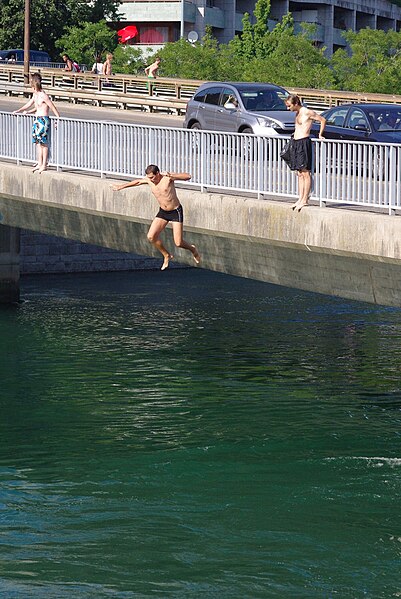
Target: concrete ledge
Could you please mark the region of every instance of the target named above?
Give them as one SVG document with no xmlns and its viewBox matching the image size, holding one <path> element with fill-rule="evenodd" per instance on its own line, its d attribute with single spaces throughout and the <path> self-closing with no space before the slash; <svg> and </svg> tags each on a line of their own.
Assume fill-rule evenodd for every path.
<svg viewBox="0 0 401 599">
<path fill-rule="evenodd" d="M 289 203 L 199 192 L 189 189 L 179 189 L 179 196 L 184 207 L 186 239 L 197 244 L 202 255 L 202 266 L 214 270 L 302 289 L 371 302 L 401 306 L 401 218 L 350 210 L 310 207 L 298 214 L 291 211 Z M 146 186 L 115 193 L 110 187 L 111 181 L 93 177 L 47 171 L 41 175 L 33 174 L 29 168 L 2 164 L 0 168 L 0 217 L 3 223 L 117 249 L 147 255 L 156 255 L 146 238 L 147 228 L 157 211 L 157 204 Z M 188 252 L 173 250 L 172 239 L 166 231 L 166 244 L 182 263 L 194 264 Z"/>
</svg>

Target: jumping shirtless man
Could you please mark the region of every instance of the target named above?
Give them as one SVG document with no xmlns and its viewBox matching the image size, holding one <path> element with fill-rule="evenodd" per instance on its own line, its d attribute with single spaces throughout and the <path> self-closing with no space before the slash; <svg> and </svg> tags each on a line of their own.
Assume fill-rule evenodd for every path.
<svg viewBox="0 0 401 599">
<path fill-rule="evenodd" d="M 320 123 L 319 139 L 324 139 L 323 133 L 326 123 L 326 119 L 318 114 L 314 111 L 302 106 L 300 98 L 296 95 L 289 95 L 285 102 L 288 110 L 296 113 L 295 122 L 295 130 L 290 151 L 291 153 L 289 165 L 291 170 L 297 170 L 299 186 L 299 199 L 291 208 L 300 212 L 303 207 L 308 205 L 311 190 L 312 180 L 312 144 L 310 138 L 310 132 L 314 120 Z"/>
<path fill-rule="evenodd" d="M 35 117 L 32 129 L 32 140 L 37 146 L 37 165 L 33 168 L 33 172 L 37 171 L 41 174 L 47 167 L 49 148 L 50 123 L 49 110 L 52 110 L 56 117 L 60 116 L 59 112 L 47 94 L 43 89 L 41 84 L 42 80 L 40 73 L 34 73 L 31 77 L 30 81 L 33 92 L 32 98 L 23 106 L 12 113 L 15 114 L 22 112 L 25 114 L 35 112 Z"/>
<path fill-rule="evenodd" d="M 200 256 L 195 245 L 187 243 L 183 238 L 183 209 L 178 199 L 174 183 L 174 181 L 190 181 L 191 175 L 187 173 L 161 173 L 157 165 L 148 165 L 145 171 L 146 177 L 142 179 L 138 179 L 124 184 L 111 186 L 115 191 L 119 191 L 125 188 L 148 184 L 152 192 L 159 204 L 160 208 L 149 229 L 147 236 L 148 240 L 161 252 L 164 258 L 163 264 L 160 270 L 165 270 L 169 265 L 169 261 L 173 259 L 173 255 L 168 252 L 159 238 L 161 233 L 170 221 L 172 225 L 174 242 L 176 246 L 189 250 L 192 254 L 196 264 L 200 264 Z"/>
</svg>

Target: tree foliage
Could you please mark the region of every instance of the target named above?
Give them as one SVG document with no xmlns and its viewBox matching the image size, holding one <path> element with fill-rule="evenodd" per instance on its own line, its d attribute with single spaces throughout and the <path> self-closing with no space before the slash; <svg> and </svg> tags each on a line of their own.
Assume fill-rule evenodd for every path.
<svg viewBox="0 0 401 599">
<path fill-rule="evenodd" d="M 162 58 L 160 75 L 182 78 L 207 80 L 266 81 L 289 87 L 334 88 L 362 92 L 401 93 L 401 32 L 365 29 L 343 32 L 349 50 L 338 49 L 331 59 L 326 58 L 323 49 L 316 48 L 313 43 L 315 31 L 313 26 L 304 24 L 301 34 L 295 34 L 293 19 L 290 13 L 283 17 L 271 31 L 269 27 L 270 0 L 257 0 L 253 16 L 245 13 L 243 19 L 243 32 L 227 44 L 219 44 L 208 29 L 200 42 L 191 44 L 184 39 L 166 45 L 156 54 Z M 107 25 L 104 19 L 118 20 L 118 0 L 31 0 L 31 48 L 48 51 L 56 61 L 64 51 L 79 61 L 90 65 L 98 52 L 112 51 L 114 55 L 114 72 L 138 73 L 145 67 L 139 48 L 119 45 L 116 35 Z M 0 0 L 0 49 L 23 47 L 24 21 L 24 0 Z M 148 63 L 156 57 L 149 56 Z"/>
<path fill-rule="evenodd" d="M 107 25 L 105 20 L 103 20 L 98 23 L 93 23 L 85 22 L 79 27 L 72 27 L 68 28 L 66 33 L 56 42 L 56 46 L 60 49 L 60 55 L 64 52 L 80 63 L 91 65 L 98 54 L 102 54 L 107 51 L 113 51 L 118 43 L 118 38 L 116 32 L 111 30 Z"/>
<path fill-rule="evenodd" d="M 401 90 L 401 32 L 377 30 L 366 28 L 358 32 L 348 31 L 343 34 L 350 48 L 350 54 L 341 49 L 334 53 L 331 61 L 338 88 L 352 91 L 365 92 L 399 94 Z"/>
<path fill-rule="evenodd" d="M 250 23 L 249 15 L 245 15 L 243 21 L 244 27 L 243 36 L 234 38 L 229 44 L 218 44 L 209 34 L 199 43 L 192 45 L 183 39 L 166 45 L 158 54 L 162 59 L 162 74 L 171 77 L 204 79 L 209 80 L 255 81 L 270 82 L 286 86 L 311 87 L 333 87 L 334 79 L 328 60 L 324 55 L 324 51 L 315 47 L 312 42 L 314 31 L 308 26 L 301 34 L 295 36 L 292 16 L 288 15 L 271 31 L 260 26 L 255 37 L 255 26 Z M 265 19 L 267 14 L 267 2 L 265 7 L 260 9 L 260 13 Z"/>
<path fill-rule="evenodd" d="M 56 42 L 65 32 L 68 27 L 78 26 L 82 23 L 87 22 L 96 23 L 102 19 L 107 18 L 117 19 L 120 0 L 93 0 L 89 2 L 85 0 L 31 0 L 31 49 L 48 51 L 53 59 L 59 58 L 56 49 Z M 0 48 L 4 49 L 13 48 L 23 48 L 24 36 L 24 10 L 25 4 L 24 0 L 0 0 L 0 22 L 2 26 L 0 30 Z"/>
<path fill-rule="evenodd" d="M 113 50 L 113 72 L 118 73 L 124 73 L 136 75 L 144 75 L 143 69 L 146 67 L 142 52 L 138 47 L 119 45 Z"/>
<path fill-rule="evenodd" d="M 221 69 L 219 62 L 219 47 L 217 41 L 208 30 L 201 43 L 191 44 L 183 38 L 176 42 L 172 43 L 168 43 L 156 54 L 162 59 L 159 74 L 163 76 L 176 77 L 191 79 L 206 79 L 213 80 L 219 77 Z M 149 59 L 149 63 L 157 56 L 155 55 Z"/>
</svg>

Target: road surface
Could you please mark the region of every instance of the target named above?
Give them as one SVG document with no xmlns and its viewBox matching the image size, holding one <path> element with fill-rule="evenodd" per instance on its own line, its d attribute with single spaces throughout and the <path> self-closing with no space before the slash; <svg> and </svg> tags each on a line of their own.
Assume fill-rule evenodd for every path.
<svg viewBox="0 0 401 599">
<path fill-rule="evenodd" d="M 111 108 L 87 106 L 82 104 L 74 105 L 67 102 L 56 102 L 57 107 L 62 117 L 84 120 L 92 120 L 146 125 L 173 128 L 178 128 L 182 127 L 184 117 L 180 116 L 146 112 L 137 110 L 124 110 Z M 0 111 L 5 112 L 11 112 L 22 106 L 27 100 L 22 97 L 0 97 Z"/>
</svg>

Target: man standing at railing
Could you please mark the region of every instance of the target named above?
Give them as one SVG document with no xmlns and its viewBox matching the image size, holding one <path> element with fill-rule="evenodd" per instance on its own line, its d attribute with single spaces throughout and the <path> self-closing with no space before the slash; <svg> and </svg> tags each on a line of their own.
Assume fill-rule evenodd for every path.
<svg viewBox="0 0 401 599">
<path fill-rule="evenodd" d="M 299 97 L 296 94 L 288 96 L 285 102 L 288 110 L 296 113 L 295 122 L 295 131 L 290 143 L 289 152 L 289 157 L 285 159 L 290 169 L 297 171 L 299 187 L 299 199 L 291 208 L 300 212 L 303 207 L 308 205 L 312 183 L 312 145 L 310 137 L 310 132 L 314 120 L 320 123 L 319 139 L 324 139 L 323 133 L 326 123 L 326 119 L 315 112 L 303 106 Z"/>
<path fill-rule="evenodd" d="M 47 94 L 43 89 L 41 84 L 42 80 L 40 73 L 34 73 L 31 77 L 30 81 L 33 92 L 32 98 L 23 106 L 12 113 L 15 114 L 22 112 L 28 114 L 35 111 L 35 117 L 32 129 L 32 140 L 37 146 L 37 165 L 33 168 L 33 172 L 38 171 L 39 174 L 46 170 L 47 166 L 49 147 L 50 124 L 49 109 L 58 117 L 60 116 L 59 112 Z"/>
<path fill-rule="evenodd" d="M 142 179 L 138 179 L 121 185 L 111 185 L 112 189 L 119 191 L 126 188 L 147 184 L 160 205 L 160 208 L 150 227 L 147 235 L 148 239 L 156 248 L 163 255 L 164 259 L 161 270 L 167 269 L 170 261 L 173 259 L 173 255 L 169 253 L 162 243 L 159 237 L 170 221 L 172 225 L 174 242 L 176 246 L 186 249 L 192 253 L 194 260 L 197 265 L 200 263 L 200 256 L 195 245 L 190 244 L 183 239 L 183 209 L 178 199 L 174 183 L 176 181 L 188 181 L 192 176 L 187 173 L 160 173 L 159 167 L 155 165 L 148 165 L 145 171 L 146 177 Z"/>
</svg>

